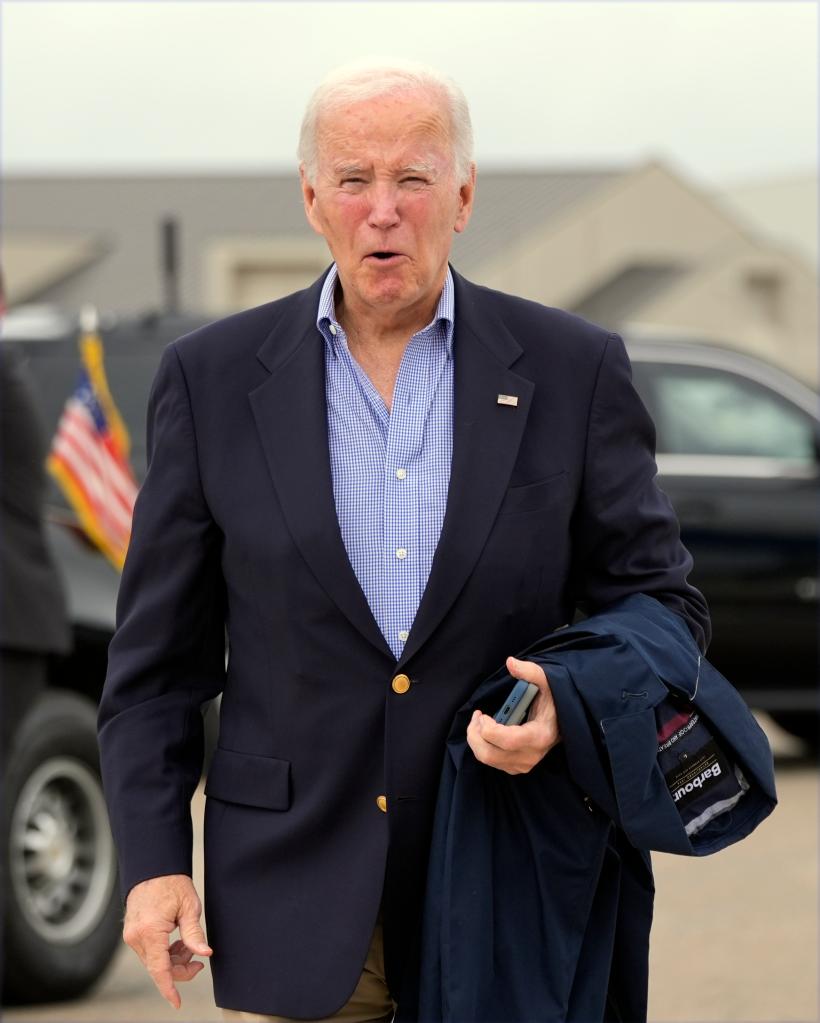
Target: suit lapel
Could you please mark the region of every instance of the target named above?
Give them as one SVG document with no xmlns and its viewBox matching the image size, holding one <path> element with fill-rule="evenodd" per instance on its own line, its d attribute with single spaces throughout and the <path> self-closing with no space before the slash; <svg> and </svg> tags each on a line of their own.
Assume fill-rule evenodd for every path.
<svg viewBox="0 0 820 1023">
<path fill-rule="evenodd" d="M 493 310 L 492 304 L 482 301 L 483 292 L 454 273 L 455 302 L 453 454 L 445 517 L 427 585 L 399 664 L 407 662 L 431 636 L 454 602 L 478 560 L 507 487 L 527 420 L 534 384 L 509 369 L 523 351 Z M 517 406 L 498 404 L 498 395 L 517 395 Z"/>
<path fill-rule="evenodd" d="M 258 352 L 258 358 L 269 371 L 271 377 L 250 393 L 249 398 L 268 465 L 289 531 L 314 576 L 351 623 L 378 649 L 393 661 L 393 655 L 380 631 L 350 563 L 342 540 L 333 493 L 328 444 L 325 389 L 324 342 L 315 324 L 322 279 L 292 303 Z"/>
</svg>

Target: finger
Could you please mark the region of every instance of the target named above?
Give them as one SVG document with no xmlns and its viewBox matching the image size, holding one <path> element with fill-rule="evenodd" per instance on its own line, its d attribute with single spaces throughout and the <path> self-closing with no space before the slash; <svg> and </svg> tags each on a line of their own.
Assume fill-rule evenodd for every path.
<svg viewBox="0 0 820 1023">
<path fill-rule="evenodd" d="M 547 676 L 542 667 L 532 662 L 524 661 L 510 656 L 507 660 L 507 667 L 511 674 L 522 677 L 525 681 L 532 682 L 538 686 L 539 691 L 532 703 L 526 724 L 539 721 L 548 725 L 551 731 L 557 731 L 557 710 Z"/>
<path fill-rule="evenodd" d="M 180 964 L 172 966 L 172 977 L 175 982 L 188 982 L 192 980 L 205 968 L 205 964 L 200 960 L 194 960 L 186 964 Z"/>
<path fill-rule="evenodd" d="M 169 948 L 170 957 L 172 964 L 185 964 L 190 961 L 194 954 L 192 950 L 181 940 L 176 940 Z"/>
<path fill-rule="evenodd" d="M 535 716 L 521 727 L 523 741 L 520 750 L 531 749 L 537 751 L 541 757 L 561 739 L 557 717 L 554 712 L 548 710 L 541 714 Z"/>
<path fill-rule="evenodd" d="M 504 725 L 496 721 L 489 715 L 481 714 L 476 721 L 476 726 L 478 733 L 482 739 L 491 745 L 501 750 L 517 750 L 527 743 L 526 735 L 522 735 L 521 728 L 517 726 Z"/>
<path fill-rule="evenodd" d="M 467 741 L 477 758 L 482 762 L 487 762 L 486 758 L 492 748 L 482 736 L 479 725 L 479 721 L 482 716 L 480 711 L 476 710 L 473 715 L 467 729 Z"/>
<path fill-rule="evenodd" d="M 521 769 L 516 760 L 517 754 L 506 751 L 492 745 L 483 738 L 479 730 L 477 712 L 468 727 L 467 740 L 477 760 L 485 765 L 499 769 L 512 774 L 521 773 Z"/>
<path fill-rule="evenodd" d="M 510 731 L 510 727 L 498 723 L 488 715 L 483 714 L 480 710 L 475 710 L 467 729 L 468 742 L 472 738 L 482 746 L 491 745 L 501 750 L 507 748 L 506 744 L 507 740 L 505 733 Z M 493 738 L 500 740 L 494 743 Z"/>
<path fill-rule="evenodd" d="M 169 955 L 166 948 L 164 954 L 153 953 L 146 959 L 146 968 L 160 994 L 175 1008 L 179 1008 L 181 1004 L 180 996 L 174 984 L 172 968 Z"/>
<path fill-rule="evenodd" d="M 194 954 L 208 956 L 212 955 L 212 950 L 208 944 L 203 930 L 199 922 L 199 913 L 191 910 L 185 912 L 180 916 L 179 923 L 180 938 Z"/>
<path fill-rule="evenodd" d="M 510 655 L 506 661 L 506 668 L 512 676 L 537 685 L 541 693 L 550 692 L 547 675 L 542 667 L 534 662 L 522 660 Z"/>
<path fill-rule="evenodd" d="M 550 704 L 537 716 L 521 725 L 516 726 L 502 725 L 489 716 L 476 711 L 468 727 L 468 742 L 477 758 L 483 763 L 513 773 L 529 772 L 560 739 L 557 717 L 554 706 Z"/>
</svg>

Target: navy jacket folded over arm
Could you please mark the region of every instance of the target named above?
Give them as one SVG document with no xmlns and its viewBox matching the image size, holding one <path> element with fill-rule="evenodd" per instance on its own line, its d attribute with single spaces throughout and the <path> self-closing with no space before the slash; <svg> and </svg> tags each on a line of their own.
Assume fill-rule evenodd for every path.
<svg viewBox="0 0 820 1023">
<path fill-rule="evenodd" d="M 776 801 L 771 753 L 765 736 L 733 687 L 703 658 L 681 618 L 649 596 L 637 594 L 571 628 L 560 630 L 531 645 L 522 655 L 545 668 L 557 706 L 562 740 L 530 774 L 511 776 L 477 762 L 466 744 L 466 727 L 475 707 L 494 714 L 510 690 L 511 677 L 503 671 L 486 680 L 456 717 L 448 742 L 436 812 L 425 912 L 420 1021 L 437 1021 L 552 1021 L 639 1020 L 646 1019 L 647 963 L 653 889 L 648 849 L 698 856 L 712 853 L 748 835 L 772 810 Z M 658 764 L 655 708 L 672 693 L 691 700 L 728 756 L 742 768 L 750 786 L 737 805 L 689 838 Z"/>
</svg>

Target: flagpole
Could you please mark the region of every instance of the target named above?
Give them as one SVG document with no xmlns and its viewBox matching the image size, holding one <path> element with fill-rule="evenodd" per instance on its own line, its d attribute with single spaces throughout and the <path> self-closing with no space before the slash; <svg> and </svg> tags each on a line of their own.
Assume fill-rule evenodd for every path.
<svg viewBox="0 0 820 1023">
<path fill-rule="evenodd" d="M 91 304 L 84 304 L 80 310 L 79 316 L 80 336 L 91 334 L 97 334 L 99 330 L 99 317 L 98 312 L 95 306 Z"/>
</svg>

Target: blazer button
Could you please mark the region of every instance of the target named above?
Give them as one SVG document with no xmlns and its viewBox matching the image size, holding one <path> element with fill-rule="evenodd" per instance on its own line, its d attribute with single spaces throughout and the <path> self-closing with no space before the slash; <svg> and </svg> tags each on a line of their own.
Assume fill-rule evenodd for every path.
<svg viewBox="0 0 820 1023">
<path fill-rule="evenodd" d="M 394 692 L 398 694 L 404 694 L 410 689 L 411 681 L 406 674 L 399 674 L 394 677 L 391 684 Z"/>
<path fill-rule="evenodd" d="M 376 800 L 376 804 L 381 811 L 387 813 L 387 799 L 385 795 L 379 795 Z"/>
</svg>

